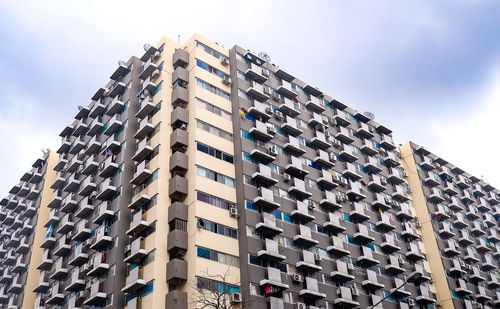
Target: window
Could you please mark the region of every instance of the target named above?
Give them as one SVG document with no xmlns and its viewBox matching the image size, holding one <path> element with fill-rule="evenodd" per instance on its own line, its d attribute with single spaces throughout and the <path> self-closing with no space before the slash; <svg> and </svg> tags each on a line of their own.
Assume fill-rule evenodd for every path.
<svg viewBox="0 0 500 309">
<path fill-rule="evenodd" d="M 226 236 L 232 238 L 237 239 L 237 230 L 226 226 L 224 225 L 213 222 L 206 219 L 196 219 L 203 222 L 199 227 L 203 229 L 217 234 Z"/>
<path fill-rule="evenodd" d="M 196 104 L 197 106 L 217 115 L 227 120 L 232 120 L 231 115 L 232 114 L 228 112 L 219 108 L 214 105 L 211 104 L 198 98 L 196 98 Z"/>
<path fill-rule="evenodd" d="M 162 89 L 163 85 L 163 81 L 161 81 L 157 86 L 154 91 L 153 93 L 153 97 L 155 95 Z"/>
<path fill-rule="evenodd" d="M 158 177 L 158 173 L 159 171 L 157 168 L 152 174 L 146 181 L 146 182 L 142 184 L 142 185 L 135 188 L 134 189 L 133 195 L 135 196 L 136 195 L 143 190 L 150 184 L 155 181 Z"/>
<path fill-rule="evenodd" d="M 198 59 L 196 59 L 197 66 L 209 72 L 214 75 L 215 75 L 221 78 L 228 77 L 228 75 L 214 67 L 213 67 L 206 63 Z"/>
<path fill-rule="evenodd" d="M 206 178 L 213 180 L 231 187 L 235 187 L 234 180 L 234 179 L 216 172 L 205 168 L 200 166 L 196 166 L 197 170 L 197 175 Z"/>
<path fill-rule="evenodd" d="M 197 86 L 201 87 L 213 93 L 230 101 L 231 99 L 231 95 L 227 92 L 212 85 L 202 80 L 197 78 L 196 80 L 197 82 Z"/>
<path fill-rule="evenodd" d="M 238 292 L 240 291 L 239 287 L 232 285 L 219 282 L 211 279 L 199 277 L 196 278 L 197 282 L 197 287 L 198 289 L 202 289 L 209 290 L 213 292 L 218 292 L 226 294 L 229 294 L 233 292 Z"/>
<path fill-rule="evenodd" d="M 201 258 L 207 259 L 224 264 L 235 267 L 239 267 L 239 258 L 235 256 L 224 253 L 209 249 L 201 247 L 197 247 L 197 256 Z"/>
<path fill-rule="evenodd" d="M 216 158 L 227 162 L 233 164 L 233 156 L 232 156 L 214 148 L 206 145 L 199 142 L 197 142 L 197 150 L 207 154 Z"/>
<path fill-rule="evenodd" d="M 227 140 L 232 142 L 232 134 L 228 132 L 213 126 L 203 121 L 197 119 L 197 128 L 199 128 L 205 131 L 210 133 Z"/>
<path fill-rule="evenodd" d="M 224 58 L 227 59 L 227 57 L 219 52 L 198 41 L 196 41 L 196 47 L 201 49 L 218 59 Z"/>
<path fill-rule="evenodd" d="M 228 210 L 230 207 L 234 207 L 234 203 L 232 203 L 223 199 L 214 196 L 200 191 L 197 191 L 197 200 L 211 205 L 217 207 Z"/>
</svg>

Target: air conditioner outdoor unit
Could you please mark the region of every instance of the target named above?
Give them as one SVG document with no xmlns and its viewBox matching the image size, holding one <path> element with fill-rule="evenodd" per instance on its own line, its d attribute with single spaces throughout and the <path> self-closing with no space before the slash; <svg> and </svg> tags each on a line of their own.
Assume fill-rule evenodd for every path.
<svg viewBox="0 0 500 309">
<path fill-rule="evenodd" d="M 402 176 L 406 178 L 407 176 L 408 178 L 408 173 L 406 171 L 402 171 Z"/>
<path fill-rule="evenodd" d="M 268 95 L 271 95 L 271 92 L 269 87 L 264 87 L 263 90 L 264 93 Z"/>
<path fill-rule="evenodd" d="M 295 305 L 295 309 L 307 309 L 306 306 L 306 304 L 304 303 L 296 303 Z"/>
<path fill-rule="evenodd" d="M 227 85 L 230 85 L 231 83 L 231 78 L 228 76 L 224 76 L 222 82 Z"/>
<path fill-rule="evenodd" d="M 229 65 L 229 60 L 227 58 L 223 57 L 220 59 L 220 63 L 225 66 Z"/>
<path fill-rule="evenodd" d="M 341 184 L 343 185 L 347 185 L 348 183 L 346 178 L 342 177 L 340 181 Z"/>
<path fill-rule="evenodd" d="M 299 274 L 293 274 L 292 277 L 292 281 L 295 282 L 302 282 L 302 276 Z"/>
<path fill-rule="evenodd" d="M 415 305 L 415 301 L 413 299 L 409 298 L 408 300 L 408 304 L 410 307 L 414 307 Z"/>
<path fill-rule="evenodd" d="M 385 178 L 380 178 L 380 183 L 383 185 L 387 185 L 387 182 Z"/>
<path fill-rule="evenodd" d="M 277 146 L 273 145 L 274 146 L 270 146 L 269 149 L 269 154 L 274 156 L 278 155 L 278 151 Z"/>
<path fill-rule="evenodd" d="M 317 254 L 316 255 L 315 253 L 314 258 L 316 261 L 321 261 L 322 260 L 321 255 Z"/>
<path fill-rule="evenodd" d="M 276 111 L 274 115 L 276 119 L 282 120 L 284 117 L 283 113 L 280 111 Z"/>
<path fill-rule="evenodd" d="M 354 296 L 359 296 L 359 291 L 356 286 L 351 286 L 351 294 Z"/>
<path fill-rule="evenodd" d="M 271 95 L 272 99 L 276 100 L 276 101 L 280 100 L 280 97 L 278 93 L 272 93 Z"/>
<path fill-rule="evenodd" d="M 398 259 L 398 263 L 400 264 L 404 264 L 405 262 L 403 258 L 399 257 Z"/>
<path fill-rule="evenodd" d="M 336 139 L 333 139 L 331 143 L 332 143 L 333 146 L 338 147 L 341 145 L 340 141 Z"/>
<path fill-rule="evenodd" d="M 265 109 L 265 113 L 270 114 L 272 113 L 272 108 L 270 106 L 266 106 Z"/>
<path fill-rule="evenodd" d="M 349 270 L 353 271 L 354 269 L 354 265 L 351 263 L 347 263 L 347 266 L 348 270 Z"/>
<path fill-rule="evenodd" d="M 291 180 L 291 175 L 287 173 L 284 173 L 283 176 L 285 182 L 287 182 Z"/>
<path fill-rule="evenodd" d="M 242 302 L 241 297 L 241 293 L 236 292 L 232 292 L 230 295 L 230 302 L 233 303 L 240 303 Z"/>
<path fill-rule="evenodd" d="M 230 216 L 235 217 L 239 216 L 238 215 L 238 211 L 236 207 L 230 207 L 229 212 Z"/>
<path fill-rule="evenodd" d="M 315 202 L 311 200 L 309 200 L 308 203 L 308 208 L 311 210 L 315 208 Z"/>
<path fill-rule="evenodd" d="M 273 134 L 273 135 L 277 133 L 276 128 L 272 125 L 268 125 L 267 127 L 267 131 L 269 134 Z"/>
<path fill-rule="evenodd" d="M 329 161 L 332 162 L 336 162 L 336 157 L 334 153 L 329 153 Z"/>
<path fill-rule="evenodd" d="M 131 245 L 129 244 L 125 246 L 125 252 L 130 252 L 131 250 Z"/>
<path fill-rule="evenodd" d="M 262 75 L 268 77 L 270 74 L 268 69 L 264 68 L 262 68 Z"/>
<path fill-rule="evenodd" d="M 329 137 L 330 136 L 330 132 L 326 130 L 324 132 L 325 137 Z"/>
</svg>

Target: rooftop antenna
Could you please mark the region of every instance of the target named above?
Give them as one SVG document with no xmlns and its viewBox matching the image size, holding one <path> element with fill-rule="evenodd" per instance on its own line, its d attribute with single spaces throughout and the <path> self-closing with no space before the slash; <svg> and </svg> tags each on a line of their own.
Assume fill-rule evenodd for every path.
<svg viewBox="0 0 500 309">
<path fill-rule="evenodd" d="M 149 44 L 144 44 L 143 48 L 144 48 L 145 51 L 148 51 L 151 47 L 151 45 Z"/>
<path fill-rule="evenodd" d="M 363 114 L 369 118 L 369 119 L 374 120 L 375 116 L 372 112 L 368 111 L 364 112 Z"/>
<path fill-rule="evenodd" d="M 180 45 L 180 33 L 178 36 L 178 42 Z"/>
<path fill-rule="evenodd" d="M 79 107 L 78 105 L 78 110 L 82 110 L 83 108 L 84 107 L 80 105 Z"/>
</svg>

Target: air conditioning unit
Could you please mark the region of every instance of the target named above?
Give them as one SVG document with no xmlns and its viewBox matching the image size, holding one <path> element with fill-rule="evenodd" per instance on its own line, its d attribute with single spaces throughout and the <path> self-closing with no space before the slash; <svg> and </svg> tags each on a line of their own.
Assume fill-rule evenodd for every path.
<svg viewBox="0 0 500 309">
<path fill-rule="evenodd" d="M 225 66 L 229 65 L 229 60 L 227 58 L 223 57 L 221 57 L 220 62 L 221 64 Z"/>
<path fill-rule="evenodd" d="M 264 94 L 271 95 L 271 92 L 269 87 L 264 87 L 263 90 Z"/>
<path fill-rule="evenodd" d="M 236 207 L 231 207 L 230 206 L 229 211 L 230 216 L 235 217 L 239 216 L 238 215 L 238 211 Z"/>
<path fill-rule="evenodd" d="M 302 280 L 303 280 L 301 275 L 299 274 L 293 274 L 292 277 L 292 281 L 295 282 L 302 282 Z"/>
<path fill-rule="evenodd" d="M 230 295 L 230 302 L 234 304 L 235 303 L 240 303 L 242 302 L 241 297 L 241 293 L 236 292 L 232 292 Z"/>
<path fill-rule="evenodd" d="M 314 257 L 315 261 L 321 261 L 322 259 L 320 254 L 315 254 Z"/>
<path fill-rule="evenodd" d="M 275 118 L 281 120 L 285 117 L 284 116 L 282 112 L 277 110 L 274 115 Z"/>
<path fill-rule="evenodd" d="M 348 270 L 353 271 L 354 271 L 354 267 L 353 263 L 347 263 L 347 266 Z"/>
<path fill-rule="evenodd" d="M 326 130 L 324 132 L 325 137 L 330 137 L 330 132 Z"/>
<path fill-rule="evenodd" d="M 231 83 L 231 78 L 228 76 L 224 76 L 222 80 L 222 82 L 226 85 L 230 85 Z"/>
<path fill-rule="evenodd" d="M 269 147 L 269 154 L 274 156 L 278 155 L 278 149 L 276 145 L 273 145 Z"/>
<path fill-rule="evenodd" d="M 310 200 L 308 202 L 308 208 L 311 210 L 315 208 L 316 204 L 314 201 Z"/>
<path fill-rule="evenodd" d="M 130 252 L 131 250 L 131 244 L 129 244 L 125 246 L 125 252 Z"/>
<path fill-rule="evenodd" d="M 351 289 L 351 294 L 354 296 L 359 296 L 359 291 L 356 286 L 352 286 L 350 287 Z"/>
<path fill-rule="evenodd" d="M 339 147 L 341 146 L 341 142 L 340 141 L 336 139 L 332 139 L 331 144 L 335 147 Z"/>
<path fill-rule="evenodd" d="M 269 77 L 270 74 L 268 69 L 264 68 L 262 68 L 262 75 L 268 77 Z"/>
<path fill-rule="evenodd" d="M 414 307 L 416 304 L 414 300 L 410 298 L 408 300 L 408 306 L 410 307 Z"/>
<path fill-rule="evenodd" d="M 406 171 L 402 171 L 402 175 L 405 179 L 406 178 L 408 177 L 408 173 Z"/>
<path fill-rule="evenodd" d="M 460 260 L 459 263 L 461 267 L 465 268 L 466 266 L 465 262 L 462 260 Z"/>
<path fill-rule="evenodd" d="M 330 121 L 328 116 L 324 115 L 322 115 L 322 121 L 325 126 L 328 125 Z"/>
<path fill-rule="evenodd" d="M 344 177 L 343 176 L 340 180 L 341 185 L 347 185 L 348 183 L 346 178 Z"/>
<path fill-rule="evenodd" d="M 392 201 L 392 205 L 395 207 L 400 207 L 400 206 L 399 202 L 395 201 Z"/>
<path fill-rule="evenodd" d="M 401 257 L 398 258 L 398 262 L 400 265 L 404 265 L 405 262 L 403 258 Z"/>
<path fill-rule="evenodd" d="M 270 114 L 272 114 L 272 110 L 271 106 L 266 106 L 265 109 L 265 113 Z"/>
<path fill-rule="evenodd" d="M 419 220 L 415 221 L 415 226 L 419 228 L 421 227 L 421 225 L 419 221 L 417 221 Z"/>
<path fill-rule="evenodd" d="M 277 101 L 281 100 L 280 99 L 280 97 L 278 93 L 274 92 L 271 94 L 272 99 L 273 99 Z"/>
<path fill-rule="evenodd" d="M 295 305 L 295 309 L 307 309 L 306 306 L 306 304 L 304 303 L 296 303 Z"/>
<path fill-rule="evenodd" d="M 273 134 L 273 135 L 277 133 L 276 129 L 273 125 L 269 124 L 267 126 L 267 131 L 269 134 Z"/>
<path fill-rule="evenodd" d="M 406 190 L 407 193 L 411 193 L 412 191 L 410 187 L 407 187 Z"/>
<path fill-rule="evenodd" d="M 336 157 L 334 153 L 329 153 L 329 161 L 332 162 L 336 162 Z"/>
<path fill-rule="evenodd" d="M 287 173 L 284 173 L 283 176 L 285 182 L 287 182 L 291 180 L 291 175 Z"/>
<path fill-rule="evenodd" d="M 380 179 L 380 183 L 383 185 L 387 185 L 387 183 L 386 179 L 381 177 Z"/>
<path fill-rule="evenodd" d="M 390 198 L 388 197 L 384 197 L 384 199 L 385 203 L 390 205 L 391 203 L 392 205 L 392 202 Z"/>
</svg>

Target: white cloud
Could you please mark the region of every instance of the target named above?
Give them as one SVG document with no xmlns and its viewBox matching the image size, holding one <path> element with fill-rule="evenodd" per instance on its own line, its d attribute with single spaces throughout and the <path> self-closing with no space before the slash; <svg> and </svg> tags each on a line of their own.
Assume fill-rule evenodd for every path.
<svg viewBox="0 0 500 309">
<path fill-rule="evenodd" d="M 425 145 L 431 151 L 437 155 L 477 177 L 483 177 L 485 181 L 491 183 L 495 188 L 500 188 L 500 164 L 498 161 L 500 150 L 500 145 L 498 137 L 500 133 L 500 69 L 493 74 L 492 83 L 486 89 L 482 97 L 480 97 L 473 109 L 466 113 L 460 114 L 450 118 L 445 115 L 439 118 L 433 119 L 429 126 L 434 134 L 434 145 Z"/>
</svg>

